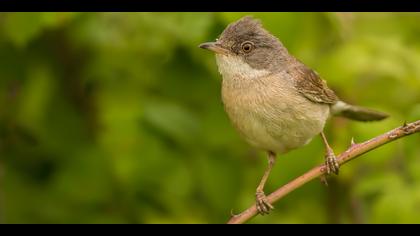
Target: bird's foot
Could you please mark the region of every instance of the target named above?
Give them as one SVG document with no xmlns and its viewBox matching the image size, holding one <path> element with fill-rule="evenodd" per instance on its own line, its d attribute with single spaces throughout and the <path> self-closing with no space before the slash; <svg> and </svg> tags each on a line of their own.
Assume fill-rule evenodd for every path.
<svg viewBox="0 0 420 236">
<path fill-rule="evenodd" d="M 332 173 L 336 174 L 337 176 L 339 173 L 339 164 L 335 155 L 331 149 L 328 149 L 325 158 L 325 166 L 327 175 L 329 175 Z"/>
<path fill-rule="evenodd" d="M 269 203 L 265 194 L 263 191 L 257 191 L 256 194 L 256 207 L 258 211 L 261 215 L 268 214 L 270 211 L 271 210 L 275 208 Z"/>
</svg>

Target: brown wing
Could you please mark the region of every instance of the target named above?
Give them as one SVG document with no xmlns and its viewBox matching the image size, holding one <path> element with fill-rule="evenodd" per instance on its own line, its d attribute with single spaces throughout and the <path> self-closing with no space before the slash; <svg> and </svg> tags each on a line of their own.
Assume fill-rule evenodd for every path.
<svg viewBox="0 0 420 236">
<path fill-rule="evenodd" d="M 307 98 L 312 101 L 317 103 L 334 104 L 339 100 L 333 91 L 329 89 L 325 81 L 321 79 L 317 73 L 299 62 L 298 66 L 297 66 L 289 70 L 289 74 L 291 74 L 295 80 L 296 86 L 299 92 Z"/>
</svg>

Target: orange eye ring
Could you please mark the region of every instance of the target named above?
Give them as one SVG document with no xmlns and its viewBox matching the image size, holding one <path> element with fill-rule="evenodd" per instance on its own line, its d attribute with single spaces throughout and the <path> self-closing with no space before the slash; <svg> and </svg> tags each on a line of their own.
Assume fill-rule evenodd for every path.
<svg viewBox="0 0 420 236">
<path fill-rule="evenodd" d="M 254 44 L 251 42 L 247 41 L 243 43 L 242 42 L 241 47 L 243 52 L 247 53 L 251 52 L 254 47 Z"/>
</svg>

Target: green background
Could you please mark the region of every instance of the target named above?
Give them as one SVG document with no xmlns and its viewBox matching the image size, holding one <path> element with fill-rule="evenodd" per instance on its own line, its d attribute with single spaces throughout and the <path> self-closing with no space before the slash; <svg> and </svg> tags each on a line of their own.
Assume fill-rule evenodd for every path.
<svg viewBox="0 0 420 236">
<path fill-rule="evenodd" d="M 265 27 L 279 38 L 292 54 L 317 71 L 343 100 L 387 112 L 392 116 L 385 121 L 374 123 L 359 123 L 340 118 L 331 119 L 326 128 L 326 135 L 337 154 L 348 148 L 352 137 L 361 142 L 420 117 L 420 13 L 0 13 L 0 223 L 223 223 L 228 220 L 231 212 L 238 213 L 254 202 L 255 189 L 266 166 L 265 154 L 248 146 L 233 129 L 223 110 L 220 95 L 220 77 L 212 54 L 197 47 L 200 43 L 214 40 L 227 24 L 245 15 L 252 15 L 262 20 Z M 343 167 L 339 176 L 329 179 L 330 186 L 326 187 L 316 179 L 275 204 L 276 210 L 268 216 L 254 218 L 250 223 L 420 223 L 420 135 L 416 134 L 373 151 Z M 323 145 L 317 136 L 311 143 L 300 149 L 279 157 L 266 187 L 268 193 L 323 161 Z"/>
</svg>

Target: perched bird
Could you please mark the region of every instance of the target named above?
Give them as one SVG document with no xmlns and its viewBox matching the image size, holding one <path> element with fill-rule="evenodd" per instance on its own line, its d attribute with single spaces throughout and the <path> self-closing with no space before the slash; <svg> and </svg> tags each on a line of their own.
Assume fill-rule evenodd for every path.
<svg viewBox="0 0 420 236">
<path fill-rule="evenodd" d="M 268 155 L 268 166 L 256 190 L 256 204 L 258 211 L 262 214 L 268 213 L 273 207 L 267 200 L 263 190 L 269 174 L 275 163 L 276 154 L 283 154 L 289 151 L 303 146 L 310 142 L 314 136 L 320 134 L 326 149 L 325 164 L 327 174 L 333 173 L 338 174 L 339 166 L 333 151 L 329 145 L 323 131 L 325 123 L 330 116 L 337 115 L 360 121 L 373 121 L 385 119 L 388 114 L 348 104 L 340 100 L 336 95 L 319 76 L 317 73 L 292 56 L 277 38 L 264 29 L 260 21 L 247 16 L 227 26 L 218 39 L 214 42 L 203 43 L 198 47 L 215 52 L 219 72 L 222 76 L 222 100 L 227 114 L 233 125 L 243 138 L 252 146 L 266 151 Z"/>
</svg>

